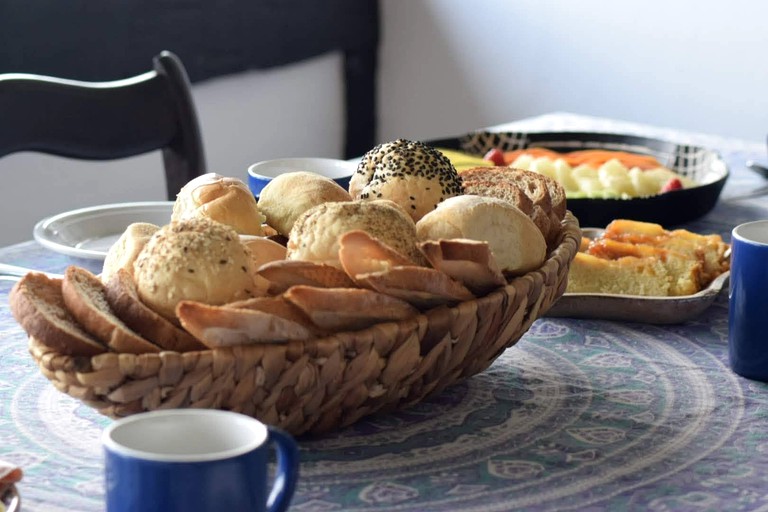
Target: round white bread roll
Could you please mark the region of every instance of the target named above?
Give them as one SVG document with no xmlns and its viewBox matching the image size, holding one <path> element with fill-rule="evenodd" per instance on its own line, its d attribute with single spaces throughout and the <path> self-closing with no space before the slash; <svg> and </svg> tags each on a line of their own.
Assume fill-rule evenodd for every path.
<svg viewBox="0 0 768 512">
<path fill-rule="evenodd" d="M 338 256 L 340 245 L 338 239 L 342 234 L 355 230 L 362 230 L 386 244 L 416 264 L 424 264 L 423 256 L 418 250 L 415 223 L 397 204 L 387 200 L 335 202 L 318 205 L 303 213 L 296 221 L 290 233 L 286 256 L 287 260 L 304 260 L 333 266 L 342 269 Z"/>
<path fill-rule="evenodd" d="M 265 220 L 259 209 L 255 198 L 246 184 L 237 178 L 225 177 L 212 172 L 197 177 L 187 183 L 180 191 L 174 204 L 171 220 L 173 221 L 196 217 L 206 217 L 232 227 L 240 234 L 263 236 L 262 224 Z"/>
<path fill-rule="evenodd" d="M 353 199 L 388 199 L 397 203 L 416 221 L 435 208 L 446 199 L 463 193 L 461 179 L 452 163 L 440 151 L 421 142 L 399 139 L 375 147 L 364 155 L 350 181 L 349 192 Z"/>
<path fill-rule="evenodd" d="M 115 243 L 109 248 L 104 261 L 101 278 L 104 283 L 108 283 L 112 277 L 116 274 L 119 269 L 124 269 L 133 275 L 133 264 L 141 250 L 150 238 L 160 227 L 150 223 L 132 223 L 126 229 Z"/>
<path fill-rule="evenodd" d="M 500 199 L 470 195 L 464 195 L 448 199 L 439 205 L 437 209 L 423 217 L 416 225 L 419 241 L 462 238 L 488 242 L 490 249 L 502 271 L 514 274 L 521 274 L 539 268 L 544 262 L 546 255 L 546 245 L 543 235 L 530 218 L 509 202 Z"/>
<path fill-rule="evenodd" d="M 204 217 L 199 217 L 173 222 L 159 229 L 145 245 L 134 264 L 134 275 L 138 293 L 142 301 L 161 315 L 172 320 L 176 319 L 175 308 L 180 300 L 192 300 L 214 305 L 250 298 L 258 295 L 253 278 L 253 259 L 249 249 L 241 243 L 239 236 L 232 228 Z"/>
<path fill-rule="evenodd" d="M 330 202 L 351 201 L 351 195 L 332 179 L 315 173 L 302 171 L 281 174 L 270 181 L 261 192 L 258 202 L 259 210 L 265 215 L 267 224 L 273 228 L 281 235 L 288 236 L 293 225 L 298 216 L 307 210 L 319 204 Z"/>
</svg>

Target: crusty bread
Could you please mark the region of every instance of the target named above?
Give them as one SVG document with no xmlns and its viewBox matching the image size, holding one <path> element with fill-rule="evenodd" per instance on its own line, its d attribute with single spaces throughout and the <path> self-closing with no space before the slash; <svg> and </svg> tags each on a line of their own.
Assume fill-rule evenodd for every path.
<svg viewBox="0 0 768 512">
<path fill-rule="evenodd" d="M 546 244 L 542 234 L 529 217 L 510 203 L 502 199 L 472 195 L 464 195 L 448 199 L 439 205 L 437 209 L 423 217 L 417 224 L 417 233 L 420 241 L 463 238 L 488 242 L 495 259 L 502 271 L 511 274 L 521 274 L 538 268 L 543 264 L 546 254 Z"/>
<path fill-rule="evenodd" d="M 119 318 L 114 313 L 107 300 L 105 287 L 101 280 L 84 268 L 70 265 L 66 270 L 62 284 L 62 295 L 67 308 L 82 326 L 95 337 L 117 352 L 138 354 L 150 352 L 159 352 L 160 348 L 131 329 Z"/>
<path fill-rule="evenodd" d="M 102 280 L 106 283 L 116 274 L 119 269 L 126 269 L 132 276 L 133 272 L 133 263 L 144 246 L 154 233 L 159 230 L 159 226 L 153 224 L 140 222 L 130 224 L 115 243 L 109 249 L 105 258 L 101 275 Z"/>
<path fill-rule="evenodd" d="M 107 346 L 85 331 L 66 307 L 62 293 L 62 280 L 50 278 L 42 273 L 31 272 L 25 275 L 12 289 L 9 298 L 10 309 L 15 319 L 29 335 L 59 353 L 74 356 L 92 356 L 108 351 Z"/>
<path fill-rule="evenodd" d="M 474 295 L 465 287 L 447 274 L 429 267 L 414 265 L 404 257 L 386 245 L 363 231 L 350 231 L 341 236 L 339 240 L 340 244 L 339 257 L 345 272 L 352 278 L 357 285 L 366 288 L 399 298 L 420 309 L 427 309 L 442 304 L 473 299 Z"/>
<path fill-rule="evenodd" d="M 312 261 L 342 268 L 338 257 L 339 247 L 339 236 L 351 230 L 362 230 L 377 238 L 415 263 L 421 264 L 425 261 L 417 246 L 416 228 L 413 220 L 394 202 L 387 200 L 359 200 L 348 202 L 325 203 L 312 208 L 300 216 L 295 223 L 290 235 L 287 248 L 287 259 Z"/>
<path fill-rule="evenodd" d="M 348 201 L 352 199 L 349 193 L 332 179 L 315 173 L 302 171 L 284 173 L 271 180 L 260 193 L 258 204 L 259 210 L 265 215 L 267 224 L 272 227 L 280 234 L 288 236 L 293 225 L 299 215 L 314 206 L 327 202 Z"/>
<path fill-rule="evenodd" d="M 402 320 L 417 315 L 419 311 L 403 300 L 370 290 L 354 288 L 317 288 L 306 286 L 294 286 L 284 293 L 284 297 L 303 311 L 310 320 L 318 327 L 332 332 L 350 330 L 359 330 L 380 322 Z"/>
<path fill-rule="evenodd" d="M 561 221 L 564 219 L 567 211 L 567 201 L 565 189 L 559 181 L 544 175 L 537 173 L 544 181 L 549 192 L 552 212 L 554 212 L 555 216 Z M 520 169 L 513 169 L 515 172 L 520 171 Z"/>
<path fill-rule="evenodd" d="M 140 300 L 133 277 L 125 269 L 121 269 L 106 283 L 106 297 L 110 306 L 117 316 L 129 327 L 148 340 L 166 350 L 182 352 L 205 349 L 205 345 L 183 329 L 177 326 L 147 306 Z"/>
<path fill-rule="evenodd" d="M 227 306 L 214 306 L 192 301 L 181 301 L 177 307 L 177 313 L 183 325 L 198 336 L 208 347 L 214 348 L 257 343 L 284 342 L 290 340 L 304 340 L 312 338 L 315 334 L 315 327 L 304 325 L 308 320 L 300 321 L 277 314 L 253 308 L 235 308 Z"/>
<path fill-rule="evenodd" d="M 462 184 L 465 193 L 503 199 L 510 202 L 519 208 L 531 218 L 542 233 L 548 243 L 554 242 L 560 229 L 560 222 L 564 216 L 564 191 L 560 192 L 557 188 L 557 183 L 550 183 L 549 179 L 542 175 L 531 171 L 506 167 L 476 167 L 461 172 Z M 556 190 L 557 212 L 555 209 L 550 189 Z M 562 210 L 562 217 L 557 213 Z M 521 198 L 522 194 L 526 199 Z"/>
<path fill-rule="evenodd" d="M 239 237 L 233 228 L 205 217 L 197 217 L 171 223 L 162 227 L 147 243 L 134 264 L 134 275 L 139 296 L 145 304 L 171 321 L 176 321 L 175 310 L 176 304 L 182 300 L 193 300 L 215 305 L 257 296 L 258 292 L 254 280 L 253 260 L 249 249 L 241 243 Z"/>
<path fill-rule="evenodd" d="M 389 199 L 400 205 L 402 209 L 416 221 L 435 208 L 441 201 L 462 193 L 461 180 L 455 168 L 448 158 L 438 150 L 421 142 L 402 139 L 378 145 L 364 155 L 350 181 L 349 190 L 353 199 Z"/>
<path fill-rule="evenodd" d="M 286 256 L 286 247 L 277 242 L 265 237 L 247 236 L 241 236 L 241 243 L 250 250 L 254 273 L 263 265 L 277 261 L 284 261 Z M 253 277 L 256 290 L 259 295 L 265 294 L 269 289 L 270 282 L 256 273 Z"/>
<path fill-rule="evenodd" d="M 525 194 L 521 188 L 512 183 L 501 184 L 499 179 L 491 180 L 487 180 L 486 176 L 490 172 L 485 168 L 473 168 L 462 172 L 461 175 L 463 182 L 463 189 L 466 194 L 477 195 L 488 197 L 494 197 L 508 201 L 529 216 L 532 215 L 534 205 L 530 198 Z M 493 171 L 492 179 L 495 175 L 497 171 Z"/>
<path fill-rule="evenodd" d="M 272 294 L 282 293 L 289 288 L 296 285 L 303 285 L 327 288 L 338 288 L 351 287 L 355 284 L 344 271 L 336 267 L 326 264 L 300 260 L 279 260 L 262 265 L 257 271 L 257 275 L 268 283 L 268 291 Z"/>
<path fill-rule="evenodd" d="M 447 240 L 431 240 L 420 243 L 420 248 L 432 267 L 445 273 L 460 282 L 476 295 L 481 296 L 505 284 L 506 281 L 490 249 L 488 242 L 465 239 L 451 239 Z"/>
<path fill-rule="evenodd" d="M 259 210 L 255 198 L 246 184 L 238 179 L 219 175 L 215 173 L 210 173 L 199 176 L 188 182 L 180 191 L 175 201 L 171 220 L 176 221 L 196 217 L 206 217 L 229 226 L 241 234 L 261 236 L 264 234 L 262 227 L 264 217 Z"/>
</svg>

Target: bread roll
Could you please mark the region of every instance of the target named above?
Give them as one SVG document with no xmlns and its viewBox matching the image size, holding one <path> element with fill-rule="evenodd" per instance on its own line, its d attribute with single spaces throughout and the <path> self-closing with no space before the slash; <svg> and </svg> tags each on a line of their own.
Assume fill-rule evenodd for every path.
<svg viewBox="0 0 768 512">
<path fill-rule="evenodd" d="M 432 210 L 444 200 L 462 193 L 461 179 L 451 162 L 438 150 L 419 142 L 399 139 L 392 142 L 379 145 L 364 155 L 355 173 L 351 178 L 349 190 L 353 199 L 388 199 L 397 203 L 416 221 Z"/>
<path fill-rule="evenodd" d="M 298 171 L 281 174 L 270 181 L 261 192 L 258 203 L 259 210 L 265 215 L 267 224 L 272 227 L 281 235 L 288 235 L 296 219 L 300 214 L 314 206 L 327 202 L 351 201 L 351 195 L 332 179 L 312 172 Z"/>
<path fill-rule="evenodd" d="M 488 242 L 492 253 L 502 271 L 514 274 L 521 274 L 540 267 L 546 256 L 546 245 L 543 235 L 530 218 L 510 203 L 501 199 L 471 195 L 464 195 L 451 198 L 440 204 L 436 210 L 424 216 L 416 225 L 419 239 L 423 241 L 432 240 L 463 238 Z"/>
<path fill-rule="evenodd" d="M 265 217 L 260 213 L 256 200 L 246 184 L 235 178 L 226 177 L 213 173 L 209 173 L 200 176 L 187 183 L 180 191 L 174 204 L 171 220 L 173 221 L 196 217 L 206 217 L 232 227 L 240 234 L 263 236 L 262 226 Z"/>
<path fill-rule="evenodd" d="M 257 294 L 253 278 L 253 259 L 248 248 L 243 245 L 234 229 L 204 217 L 172 222 L 158 230 L 147 243 L 134 264 L 134 275 L 139 296 L 143 302 L 168 319 L 176 320 L 175 309 L 178 302 L 186 299 L 216 305 L 252 297 Z"/>
<path fill-rule="evenodd" d="M 325 203 L 312 208 L 300 216 L 294 225 L 289 237 L 286 257 L 290 260 L 306 260 L 342 268 L 339 259 L 339 237 L 344 233 L 355 230 L 361 230 L 370 234 L 415 263 L 422 264 L 424 260 L 417 247 L 416 227 L 413 221 L 401 208 L 391 201 L 382 200 L 360 201 Z"/>
<path fill-rule="evenodd" d="M 461 176 L 465 193 L 502 199 L 509 201 L 531 218 L 540 230 L 549 244 L 555 244 L 566 209 L 565 191 L 558 182 L 541 174 L 531 171 L 508 167 L 477 167 L 462 171 Z"/>
<path fill-rule="evenodd" d="M 116 275 L 119 269 L 124 269 L 133 275 L 133 264 L 138 255 L 146 243 L 155 232 L 159 230 L 159 226 L 148 223 L 134 223 L 129 225 L 117 241 L 110 248 L 107 253 L 103 266 L 101 277 L 104 283 L 108 283 L 114 275 Z"/>
</svg>

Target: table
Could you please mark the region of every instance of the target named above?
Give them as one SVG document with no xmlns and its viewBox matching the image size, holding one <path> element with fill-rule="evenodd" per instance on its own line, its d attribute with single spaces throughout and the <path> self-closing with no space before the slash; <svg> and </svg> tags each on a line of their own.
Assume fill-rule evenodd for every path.
<svg viewBox="0 0 768 512">
<path fill-rule="evenodd" d="M 694 321 L 670 326 L 588 320 L 542 318 L 487 370 L 405 411 L 372 417 L 342 431 L 321 437 L 301 439 L 301 477 L 291 511 L 386 511 L 627 510 L 768 510 L 768 385 L 744 379 L 731 372 L 727 363 L 727 294 L 723 292 L 707 312 Z M 25 510 L 53 512 L 67 510 L 90 511 L 103 510 L 102 462 L 98 434 L 111 421 L 56 390 L 38 371 L 27 351 L 25 335 L 11 318 L 6 304 L 10 283 L 0 281 L 0 361 L 0 457 L 25 467 L 26 474 L 19 488 Z M 768 217 L 768 199 L 752 195 L 768 183 L 745 168 L 745 160 L 765 158 L 764 145 L 569 114 L 555 113 L 502 126 L 504 130 L 588 130 L 633 133 L 707 145 L 721 151 L 733 171 L 717 208 L 691 228 L 726 235 L 736 223 Z M 98 272 L 99 263 L 67 258 L 28 242 L 0 249 L 0 261 L 54 271 L 74 262 Z"/>
</svg>

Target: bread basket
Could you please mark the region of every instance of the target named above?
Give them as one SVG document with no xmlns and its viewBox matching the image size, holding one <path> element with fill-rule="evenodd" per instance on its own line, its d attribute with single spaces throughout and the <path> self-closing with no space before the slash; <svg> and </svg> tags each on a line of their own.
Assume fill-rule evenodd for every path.
<svg viewBox="0 0 768 512">
<path fill-rule="evenodd" d="M 157 409 L 185 407 L 214 408 L 237 411 L 282 428 L 295 435 L 324 432 L 346 426 L 369 414 L 405 407 L 487 368 L 505 349 L 515 344 L 537 318 L 545 313 L 565 291 L 569 266 L 579 247 L 581 233 L 576 218 L 569 212 L 563 221 L 558 243 L 541 268 L 516 278 L 506 285 L 479 299 L 438 307 L 404 321 L 381 323 L 360 331 L 339 333 L 320 339 L 280 344 L 260 344 L 184 353 L 166 352 L 137 355 L 110 353 L 89 357 L 68 356 L 54 352 L 30 336 L 29 348 L 42 373 L 61 391 L 114 418 Z"/>
</svg>

